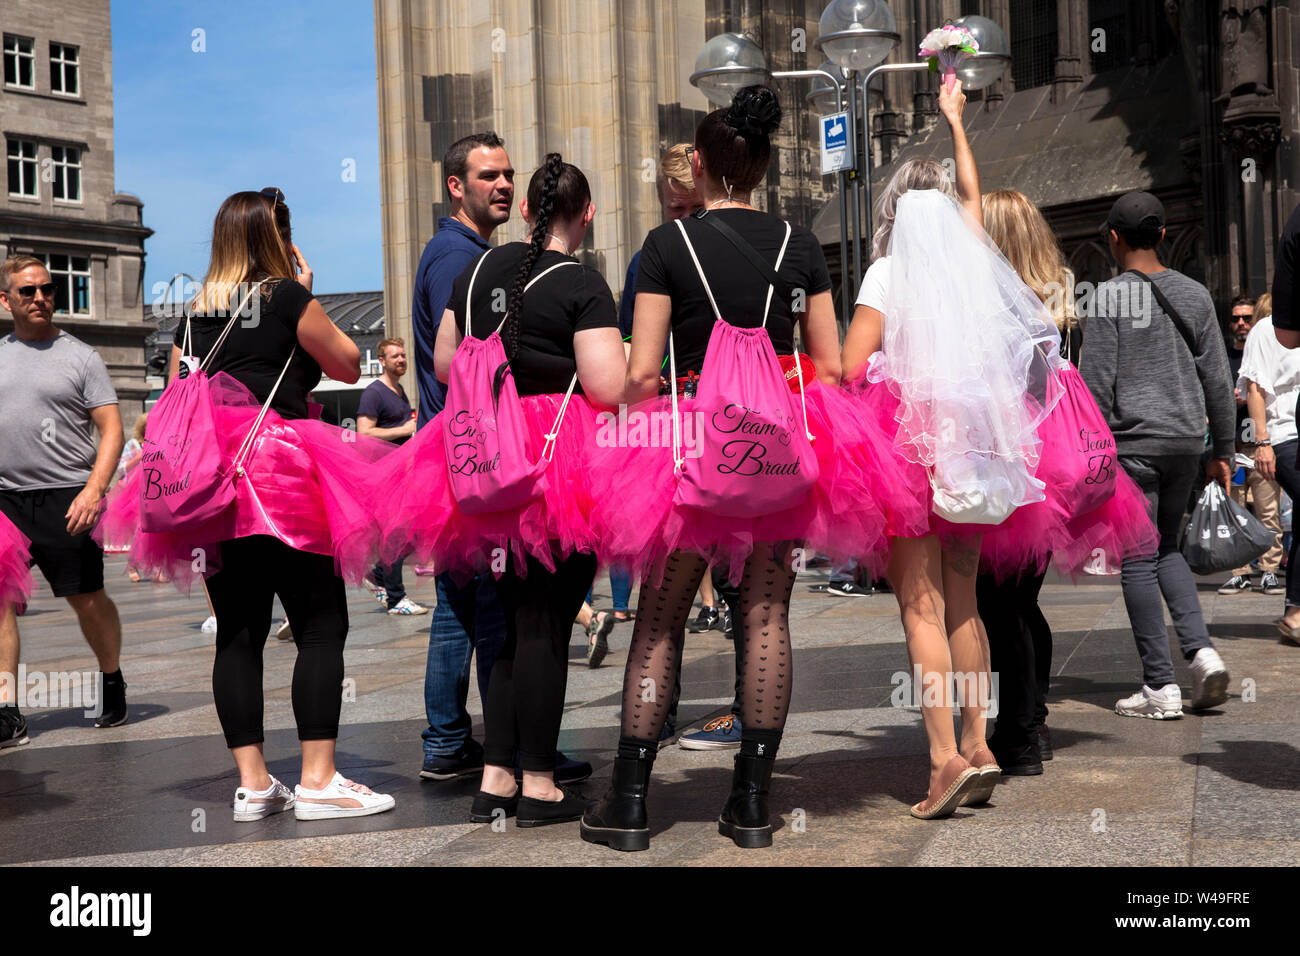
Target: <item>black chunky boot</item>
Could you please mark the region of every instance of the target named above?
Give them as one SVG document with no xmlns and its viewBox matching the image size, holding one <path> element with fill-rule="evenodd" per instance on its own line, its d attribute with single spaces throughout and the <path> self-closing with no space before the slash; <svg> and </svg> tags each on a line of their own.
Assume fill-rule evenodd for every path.
<svg viewBox="0 0 1300 956">
<path fill-rule="evenodd" d="M 775 759 L 738 754 L 735 758 L 731 793 L 718 819 L 718 829 L 720 834 L 731 838 L 739 848 L 759 848 L 772 846 L 772 828 L 770 824 L 767 798 Z"/>
<path fill-rule="evenodd" d="M 641 851 L 649 848 L 650 839 L 645 803 L 653 760 L 618 757 L 614 762 L 611 788 L 597 805 L 583 816 L 580 826 L 581 838 L 587 842 L 606 845 L 613 849 L 623 851 Z"/>
</svg>

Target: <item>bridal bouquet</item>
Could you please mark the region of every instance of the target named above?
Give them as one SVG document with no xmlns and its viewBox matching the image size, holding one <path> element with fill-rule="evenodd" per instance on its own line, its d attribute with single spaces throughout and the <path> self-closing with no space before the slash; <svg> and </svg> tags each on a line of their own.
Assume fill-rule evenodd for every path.
<svg viewBox="0 0 1300 956">
<path fill-rule="evenodd" d="M 956 77 L 956 68 L 966 57 L 976 54 L 979 48 L 978 43 L 973 34 L 966 28 L 948 24 L 929 32 L 921 42 L 919 55 L 921 59 L 929 59 L 929 70 L 937 73 L 942 66 L 944 74 L 945 89 L 950 93 Z"/>
</svg>

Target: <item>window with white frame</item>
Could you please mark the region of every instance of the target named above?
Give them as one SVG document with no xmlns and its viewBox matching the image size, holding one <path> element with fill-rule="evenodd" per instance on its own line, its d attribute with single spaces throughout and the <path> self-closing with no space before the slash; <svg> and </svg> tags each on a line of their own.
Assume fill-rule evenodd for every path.
<svg viewBox="0 0 1300 956">
<path fill-rule="evenodd" d="M 37 176 L 37 149 L 36 142 L 10 139 L 7 144 L 8 195 L 34 198 L 38 197 Z"/>
<path fill-rule="evenodd" d="M 51 92 L 73 96 L 80 94 L 79 81 L 79 50 L 78 46 L 50 42 L 50 58 Z"/>
<path fill-rule="evenodd" d="M 51 146 L 52 190 L 53 199 L 66 202 L 81 202 L 81 150 L 75 147 Z"/>
<path fill-rule="evenodd" d="M 55 311 L 63 314 L 90 315 L 90 259 L 86 257 L 63 254 L 47 254 L 43 256 L 52 280 L 56 286 L 55 301 Z"/>
<path fill-rule="evenodd" d="M 35 66 L 34 39 L 4 33 L 3 39 L 4 85 L 28 89 L 35 89 Z"/>
</svg>

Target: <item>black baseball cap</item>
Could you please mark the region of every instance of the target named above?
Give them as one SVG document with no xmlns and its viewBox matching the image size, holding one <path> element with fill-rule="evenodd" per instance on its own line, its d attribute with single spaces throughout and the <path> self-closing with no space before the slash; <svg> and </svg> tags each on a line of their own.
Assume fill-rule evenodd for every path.
<svg viewBox="0 0 1300 956">
<path fill-rule="evenodd" d="M 1125 194 L 1116 200 L 1100 230 L 1103 234 L 1112 229 L 1122 232 L 1135 232 L 1142 229 L 1161 229 L 1165 227 L 1165 210 L 1159 199 L 1151 193 L 1143 191 L 1133 191 Z"/>
</svg>

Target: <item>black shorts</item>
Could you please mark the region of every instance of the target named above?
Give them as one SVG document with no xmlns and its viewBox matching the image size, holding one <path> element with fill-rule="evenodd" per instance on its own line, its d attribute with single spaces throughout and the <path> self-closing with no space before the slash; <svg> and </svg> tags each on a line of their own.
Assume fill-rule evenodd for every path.
<svg viewBox="0 0 1300 956">
<path fill-rule="evenodd" d="M 30 552 L 33 560 L 57 597 L 68 597 L 100 591 L 104 586 L 103 550 L 92 538 L 89 531 L 76 536 L 68 534 L 66 514 L 81 487 L 23 491 L 0 491 L 0 510 L 31 542 Z"/>
</svg>

